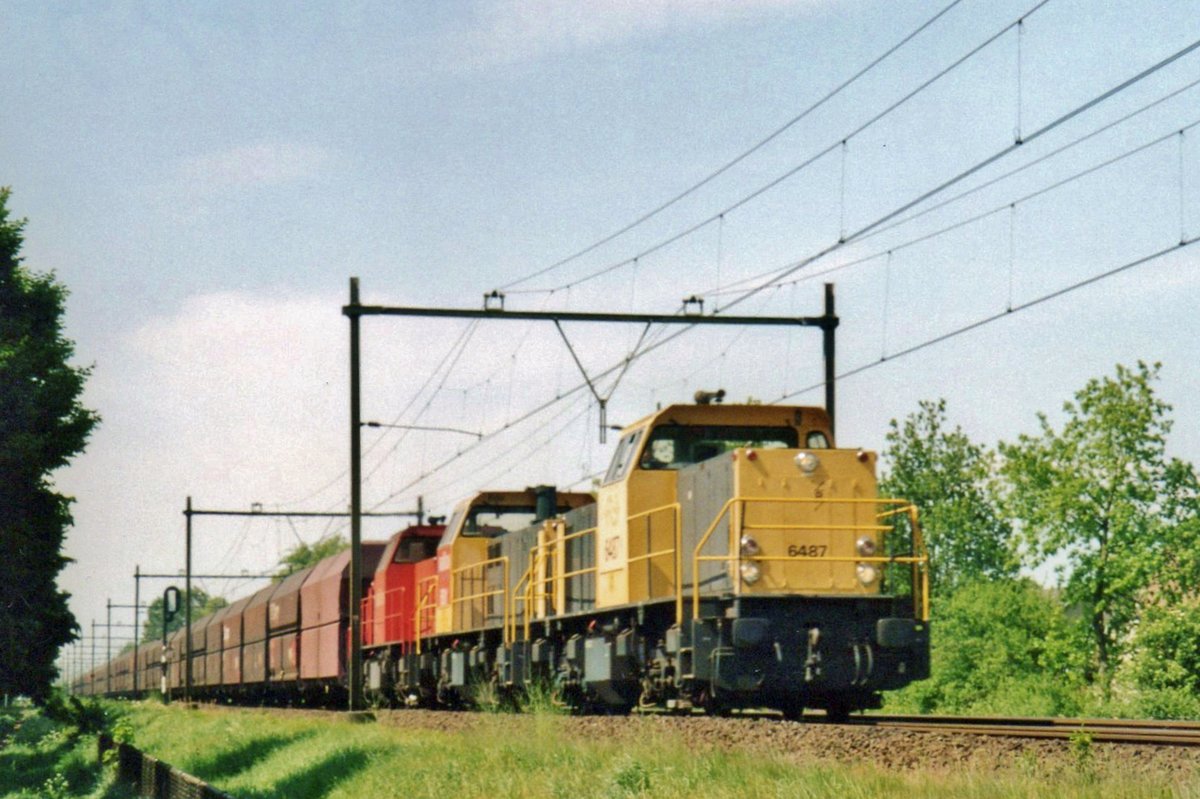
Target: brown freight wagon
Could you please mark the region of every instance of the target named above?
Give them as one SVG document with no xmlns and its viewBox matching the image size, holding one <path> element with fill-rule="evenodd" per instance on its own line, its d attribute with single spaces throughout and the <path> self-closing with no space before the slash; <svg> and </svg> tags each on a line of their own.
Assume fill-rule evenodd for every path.
<svg viewBox="0 0 1200 799">
<path fill-rule="evenodd" d="M 96 671 L 93 669 L 82 676 L 81 681 L 81 693 L 85 696 L 90 696 L 95 694 L 95 677 Z"/>
<path fill-rule="evenodd" d="M 316 567 L 310 567 L 290 575 L 281 582 L 269 601 L 267 622 L 268 628 L 268 680 L 272 683 L 293 683 L 299 679 L 299 629 L 301 589 Z M 294 690 L 295 686 L 281 685 L 277 688 L 283 692 Z"/>
<path fill-rule="evenodd" d="M 243 611 L 242 658 L 242 684 L 249 690 L 261 690 L 266 682 L 267 672 L 267 622 L 268 606 L 271 596 L 278 590 L 279 584 L 271 584 L 259 590 L 251 596 Z"/>
<path fill-rule="evenodd" d="M 134 654 L 132 650 L 130 652 L 117 655 L 109 663 L 107 668 L 105 693 L 113 695 L 125 695 L 132 692 L 132 666 Z"/>
<path fill-rule="evenodd" d="M 136 648 L 131 647 L 127 652 L 123 653 L 121 667 L 122 674 L 121 683 L 121 692 L 125 695 L 130 696 L 134 695 L 135 681 L 135 675 L 138 665 Z"/>
<path fill-rule="evenodd" d="M 245 597 L 231 605 L 222 620 L 222 667 L 221 686 L 226 689 L 241 687 L 242 679 L 243 612 L 253 597 Z"/>
<path fill-rule="evenodd" d="M 230 610 L 230 606 L 226 606 L 212 614 L 211 621 L 205 629 L 205 661 L 203 686 L 207 689 L 213 689 L 221 685 L 223 640 L 223 621 Z"/>
<path fill-rule="evenodd" d="M 184 687 L 184 682 L 182 665 L 184 660 L 185 631 L 181 628 L 168 635 L 168 689 L 173 696 L 181 693 Z"/>
<path fill-rule="evenodd" d="M 191 628 L 192 688 L 205 685 L 206 658 L 206 630 L 213 620 L 213 613 L 201 618 L 192 620 Z"/>
<path fill-rule="evenodd" d="M 342 685 L 345 676 L 348 621 L 350 551 L 346 550 L 319 562 L 303 584 L 300 593 L 300 679 L 309 685 L 316 683 L 327 689 L 332 685 Z M 387 542 L 372 541 L 362 543 L 362 585 L 364 594 Z"/>
<path fill-rule="evenodd" d="M 137 658 L 139 691 L 144 693 L 161 690 L 161 662 L 162 646 L 160 641 L 154 641 L 143 645 L 138 649 Z"/>
</svg>

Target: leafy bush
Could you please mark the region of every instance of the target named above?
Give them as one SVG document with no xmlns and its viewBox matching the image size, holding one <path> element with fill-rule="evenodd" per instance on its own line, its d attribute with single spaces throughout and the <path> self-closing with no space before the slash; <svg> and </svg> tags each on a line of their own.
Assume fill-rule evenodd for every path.
<svg viewBox="0 0 1200 799">
<path fill-rule="evenodd" d="M 980 697 L 969 706 L 961 708 L 962 712 L 980 715 L 1030 716 L 1079 716 L 1082 710 L 1082 690 L 1079 685 L 1062 679 L 1062 675 L 1045 672 L 1042 673 L 1003 678 L 988 695 Z"/>
<path fill-rule="evenodd" d="M 43 708 L 43 713 L 46 717 L 64 725 L 72 727 L 80 734 L 92 734 L 102 732 L 108 729 L 110 720 L 103 706 L 93 699 L 82 699 L 56 691 L 49 696 Z"/>
<path fill-rule="evenodd" d="M 1187 689 L 1175 688 L 1144 690 L 1138 693 L 1135 705 L 1135 715 L 1155 719 L 1200 719 L 1200 696 Z"/>
<path fill-rule="evenodd" d="M 1155 606 L 1146 609 L 1134 638 L 1134 655 L 1131 662 L 1131 671 L 1134 682 L 1139 688 L 1157 691 L 1179 691 L 1194 695 L 1200 691 L 1200 605 L 1194 602 L 1188 605 L 1167 608 Z"/>
<path fill-rule="evenodd" d="M 1087 646 L 1079 641 L 1081 634 L 1068 619 L 1056 597 L 1029 579 L 974 582 L 966 585 L 935 606 L 932 622 L 932 677 L 888 698 L 888 709 L 920 712 L 995 713 L 1066 715 L 1079 711 L 1079 687 L 1086 682 L 1090 665 L 1086 659 Z"/>
<path fill-rule="evenodd" d="M 41 787 L 41 793 L 44 799 L 69 799 L 71 792 L 70 784 L 64 775 L 60 773 L 56 773 L 45 780 Z"/>
</svg>

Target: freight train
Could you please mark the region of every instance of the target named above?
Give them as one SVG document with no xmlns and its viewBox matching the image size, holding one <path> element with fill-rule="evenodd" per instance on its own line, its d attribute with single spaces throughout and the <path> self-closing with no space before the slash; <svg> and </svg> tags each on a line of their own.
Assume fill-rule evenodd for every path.
<svg viewBox="0 0 1200 799">
<path fill-rule="evenodd" d="M 642 708 L 723 713 L 742 708 L 774 708 L 793 718 L 807 708 L 824 708 L 831 720 L 880 703 L 880 693 L 929 676 L 928 566 L 915 507 L 905 501 L 877 496 L 874 452 L 834 448 L 828 417 L 822 408 L 721 404 L 700 393 L 696 403 L 665 407 L 623 429 L 611 462 L 594 494 L 557 491 L 553 486 L 482 492 L 459 503 L 447 521 L 409 526 L 385 542 L 363 542 L 362 642 L 366 694 L 376 702 L 415 706 L 464 706 L 485 689 L 498 698 L 539 685 L 570 709 L 619 712 Z M 191 634 L 193 696 L 222 701 L 320 702 L 344 696 L 349 640 L 349 553 L 343 551 L 192 624 Z M 165 666 L 161 644 L 146 644 L 79 678 L 73 688 L 83 694 L 131 695 L 137 687 L 179 693 L 184 683 L 185 630 L 168 639 Z"/>
</svg>

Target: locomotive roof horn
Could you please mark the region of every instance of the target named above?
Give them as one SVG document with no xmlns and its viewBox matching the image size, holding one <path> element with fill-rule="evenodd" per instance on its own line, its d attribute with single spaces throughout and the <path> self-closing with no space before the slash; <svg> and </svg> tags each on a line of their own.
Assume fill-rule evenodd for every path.
<svg viewBox="0 0 1200 799">
<path fill-rule="evenodd" d="M 694 395 L 694 400 L 697 405 L 721 404 L 726 394 L 725 389 L 720 389 L 713 391 L 697 390 Z"/>
</svg>

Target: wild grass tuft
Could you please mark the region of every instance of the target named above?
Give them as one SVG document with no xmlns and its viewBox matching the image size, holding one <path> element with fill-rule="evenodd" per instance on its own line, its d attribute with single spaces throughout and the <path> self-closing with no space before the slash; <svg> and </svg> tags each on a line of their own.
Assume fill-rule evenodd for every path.
<svg viewBox="0 0 1200 799">
<path fill-rule="evenodd" d="M 646 794 L 651 790 L 650 772 L 641 761 L 634 759 L 618 761 L 616 770 L 612 777 L 611 785 L 614 795 L 622 797 L 626 796 Z"/>
<path fill-rule="evenodd" d="M 520 710 L 525 713 L 551 715 L 565 715 L 570 712 L 568 707 L 562 702 L 549 678 L 531 681 L 519 697 L 517 703 Z"/>
</svg>

